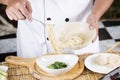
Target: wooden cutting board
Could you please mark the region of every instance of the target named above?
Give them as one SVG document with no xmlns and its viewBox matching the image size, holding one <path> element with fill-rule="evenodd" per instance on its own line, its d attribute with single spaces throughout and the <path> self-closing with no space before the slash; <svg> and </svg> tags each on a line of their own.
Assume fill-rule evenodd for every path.
<svg viewBox="0 0 120 80">
<path fill-rule="evenodd" d="M 10 56 L 6 57 L 6 62 L 10 64 L 13 64 L 23 66 L 27 66 L 29 69 L 32 75 L 37 78 L 39 76 L 34 76 L 34 72 L 38 74 L 39 74 L 40 79 L 39 77 L 39 79 L 42 80 L 71 80 L 77 77 L 82 73 L 84 69 L 84 65 L 83 61 L 79 61 L 75 66 L 75 67 L 68 72 L 62 75 L 56 76 L 54 76 L 45 72 L 39 67 L 38 66 L 35 61 L 36 61 L 36 58 L 24 58 L 13 56 Z"/>
</svg>

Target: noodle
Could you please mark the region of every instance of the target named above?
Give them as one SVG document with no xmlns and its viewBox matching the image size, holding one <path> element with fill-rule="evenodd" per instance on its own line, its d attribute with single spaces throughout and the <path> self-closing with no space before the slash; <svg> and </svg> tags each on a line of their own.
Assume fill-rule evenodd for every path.
<svg viewBox="0 0 120 80">
<path fill-rule="evenodd" d="M 61 37 L 60 36 L 58 40 L 55 36 L 55 34 L 53 28 L 54 26 L 51 24 L 47 24 L 46 27 L 46 31 L 47 31 L 50 42 L 55 52 L 56 50 L 56 52 L 63 51 L 65 49 L 74 47 L 82 45 L 85 41 L 84 35 L 80 33 L 75 33 L 63 35 Z"/>
</svg>

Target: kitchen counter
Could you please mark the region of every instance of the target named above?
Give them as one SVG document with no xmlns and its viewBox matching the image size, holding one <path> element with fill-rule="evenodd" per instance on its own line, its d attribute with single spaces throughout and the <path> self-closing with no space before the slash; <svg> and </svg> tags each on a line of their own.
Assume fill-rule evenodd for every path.
<svg viewBox="0 0 120 80">
<path fill-rule="evenodd" d="M 5 65 L 9 66 L 8 75 L 9 73 L 9 80 L 19 80 L 17 79 L 22 80 L 38 80 L 32 76 L 29 71 L 27 67 L 14 65 L 6 63 L 2 62 L 4 63 L 0 62 L 0 65 Z M 72 80 L 97 80 L 103 76 L 102 74 L 99 74 L 91 71 L 86 68 L 85 68 L 82 74 L 74 79 Z M 120 42 L 118 42 L 112 46 L 108 49 L 105 51 L 113 54 L 116 54 L 120 55 Z M 84 59 L 88 56 L 92 54 L 83 54 L 85 55 L 80 55 L 79 58 L 80 60 L 79 61 L 85 60 Z M 11 53 L 14 54 L 16 53 Z"/>
</svg>

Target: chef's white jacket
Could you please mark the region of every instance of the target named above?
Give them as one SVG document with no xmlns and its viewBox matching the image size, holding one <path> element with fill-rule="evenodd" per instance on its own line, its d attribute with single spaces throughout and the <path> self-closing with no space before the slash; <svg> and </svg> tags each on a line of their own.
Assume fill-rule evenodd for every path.
<svg viewBox="0 0 120 80">
<path fill-rule="evenodd" d="M 86 22 L 86 20 L 92 9 L 93 4 L 93 0 L 30 0 L 31 5 L 33 10 L 32 17 L 45 23 L 50 22 L 48 23 L 53 23 L 58 25 L 68 21 L 68 22 L 72 22 L 77 21 Z M 17 38 L 17 55 L 23 57 L 35 57 L 39 56 L 43 54 L 45 54 L 52 51 L 51 48 L 51 46 L 49 40 L 46 38 L 48 37 L 44 26 L 40 23 L 34 20 L 31 22 L 30 22 L 26 20 L 21 20 L 19 21 L 18 21 Z M 86 47 L 82 49 L 73 51 L 71 52 L 78 54 L 76 53 L 82 54 L 88 52 L 93 52 L 95 53 L 99 51 L 99 44 L 98 39 L 93 43 L 92 43 Z M 49 20 L 50 19 L 52 20 Z M 59 30 L 59 27 L 58 28 Z"/>
</svg>

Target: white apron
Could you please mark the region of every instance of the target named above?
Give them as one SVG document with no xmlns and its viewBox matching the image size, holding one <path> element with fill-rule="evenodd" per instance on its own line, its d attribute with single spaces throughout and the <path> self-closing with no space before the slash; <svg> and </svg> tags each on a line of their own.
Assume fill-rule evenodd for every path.
<svg viewBox="0 0 120 80">
<path fill-rule="evenodd" d="M 48 21 L 55 24 L 60 24 L 66 21 L 71 21 L 69 22 L 76 21 L 81 21 L 86 22 L 86 19 L 90 13 L 92 9 L 93 1 L 91 0 L 30 0 L 33 11 L 32 15 L 33 17 L 46 23 L 47 23 L 48 20 L 47 19 L 51 18 L 51 21 Z M 49 40 L 47 40 L 47 37 L 45 29 L 43 25 L 38 22 L 33 20 L 34 21 L 30 22 L 26 20 L 27 21 L 18 21 L 17 39 L 17 55 L 21 57 L 36 57 L 49 52 L 51 51 L 51 46 L 50 48 Z M 94 52 L 94 53 L 99 51 L 99 43 L 97 39 L 95 43 L 91 43 L 90 45 L 86 47 L 81 50 L 72 51 L 75 53 L 79 53 Z"/>
</svg>

